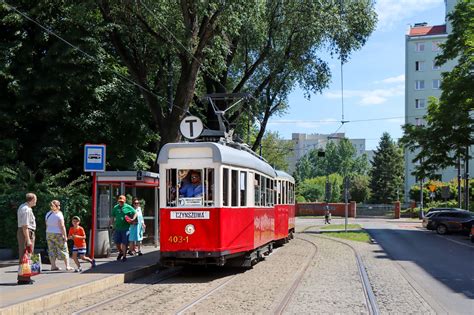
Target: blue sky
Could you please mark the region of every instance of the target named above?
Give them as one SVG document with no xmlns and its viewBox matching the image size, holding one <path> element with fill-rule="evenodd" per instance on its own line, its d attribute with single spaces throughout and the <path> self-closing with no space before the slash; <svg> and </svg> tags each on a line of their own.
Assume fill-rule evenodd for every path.
<svg viewBox="0 0 474 315">
<path fill-rule="evenodd" d="M 288 99 L 290 107 L 287 113 L 280 117 L 275 117 L 270 120 L 267 130 L 278 131 L 281 137 L 285 139 L 291 139 L 291 133 L 317 133 L 328 134 L 337 131 L 346 133 L 347 138 L 366 138 L 366 149 L 375 150 L 384 131 L 388 132 L 395 140 L 402 136 L 401 126 L 404 122 L 404 103 L 405 35 L 409 25 L 419 22 L 426 22 L 430 25 L 444 24 L 445 7 L 444 0 L 378 0 L 375 5 L 379 20 L 376 29 L 362 49 L 353 53 L 349 61 L 343 66 L 344 90 L 344 120 L 352 121 L 341 126 L 341 78 L 339 61 L 336 59 L 324 58 L 329 62 L 332 73 L 332 81 L 328 89 L 324 90 L 322 94 L 312 95 L 310 100 L 305 99 L 301 90 L 295 89 Z M 380 119 L 381 118 L 393 118 L 388 119 L 360 122 L 356 120 Z"/>
</svg>

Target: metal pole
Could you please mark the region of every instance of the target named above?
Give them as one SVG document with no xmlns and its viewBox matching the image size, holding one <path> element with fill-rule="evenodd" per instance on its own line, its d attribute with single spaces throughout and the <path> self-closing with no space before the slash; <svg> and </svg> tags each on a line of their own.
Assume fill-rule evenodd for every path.
<svg viewBox="0 0 474 315">
<path fill-rule="evenodd" d="M 469 146 L 466 146 L 465 165 L 465 208 L 467 210 L 469 210 L 469 187 L 470 189 L 469 182 Z"/>
<path fill-rule="evenodd" d="M 154 190 L 154 242 L 155 248 L 158 246 L 159 242 L 159 202 L 158 187 L 155 187 Z"/>
<path fill-rule="evenodd" d="M 461 183 L 461 158 L 459 154 L 458 157 L 458 166 L 457 164 L 458 172 L 458 207 L 461 208 L 462 208 L 462 200 Z"/>
<path fill-rule="evenodd" d="M 91 227 L 92 231 L 91 236 L 91 244 L 90 255 L 92 259 L 95 257 L 95 239 L 96 231 L 97 211 L 97 183 L 96 172 L 92 172 L 93 177 L 92 198 L 92 223 Z"/>
<path fill-rule="evenodd" d="M 349 178 L 347 177 L 346 176 L 344 180 L 345 190 L 345 232 L 347 232 L 348 218 L 348 194 Z"/>
<path fill-rule="evenodd" d="M 423 206 L 423 178 L 421 178 L 420 181 L 420 215 L 422 219 L 424 217 Z"/>
</svg>

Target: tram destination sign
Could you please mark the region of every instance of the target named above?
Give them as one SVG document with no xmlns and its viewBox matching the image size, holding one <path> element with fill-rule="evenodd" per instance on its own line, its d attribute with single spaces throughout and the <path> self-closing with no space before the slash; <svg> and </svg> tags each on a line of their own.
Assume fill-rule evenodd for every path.
<svg viewBox="0 0 474 315">
<path fill-rule="evenodd" d="M 206 220 L 210 219 L 210 215 L 209 211 L 171 211 L 170 214 L 170 219 L 202 219 Z"/>
</svg>

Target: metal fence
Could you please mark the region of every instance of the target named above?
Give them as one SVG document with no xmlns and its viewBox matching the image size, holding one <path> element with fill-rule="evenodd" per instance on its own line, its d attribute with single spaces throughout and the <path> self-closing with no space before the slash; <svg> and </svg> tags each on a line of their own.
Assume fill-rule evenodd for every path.
<svg viewBox="0 0 474 315">
<path fill-rule="evenodd" d="M 357 204 L 357 217 L 376 217 L 389 218 L 393 218 L 395 214 L 395 206 L 392 204 Z"/>
</svg>

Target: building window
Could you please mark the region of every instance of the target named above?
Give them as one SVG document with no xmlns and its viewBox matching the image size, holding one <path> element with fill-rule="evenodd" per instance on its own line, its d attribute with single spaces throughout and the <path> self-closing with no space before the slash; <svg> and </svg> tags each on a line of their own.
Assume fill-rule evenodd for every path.
<svg viewBox="0 0 474 315">
<path fill-rule="evenodd" d="M 419 109 L 424 108 L 425 108 L 425 99 L 415 99 L 415 108 Z"/>
<path fill-rule="evenodd" d="M 438 79 L 433 79 L 432 82 L 432 88 L 435 89 L 439 89 L 440 87 L 440 80 Z"/>
<path fill-rule="evenodd" d="M 419 42 L 415 44 L 415 51 L 418 52 L 423 52 L 425 49 L 425 43 L 423 42 Z"/>
<path fill-rule="evenodd" d="M 415 83 L 415 89 L 418 90 L 422 90 L 426 87 L 425 86 L 424 80 L 416 80 Z"/>
<path fill-rule="evenodd" d="M 440 68 L 440 66 L 436 65 L 436 62 L 437 61 L 433 60 L 432 69 L 435 70 L 439 70 Z"/>
<path fill-rule="evenodd" d="M 424 119 L 420 118 L 415 118 L 415 125 L 418 126 L 424 126 L 425 124 Z"/>
<path fill-rule="evenodd" d="M 439 41 L 433 41 L 432 44 L 432 51 L 440 51 L 441 49 L 440 44 L 443 42 Z"/>
<path fill-rule="evenodd" d="M 415 71 L 424 71 L 424 61 L 416 61 L 415 64 Z"/>
</svg>

